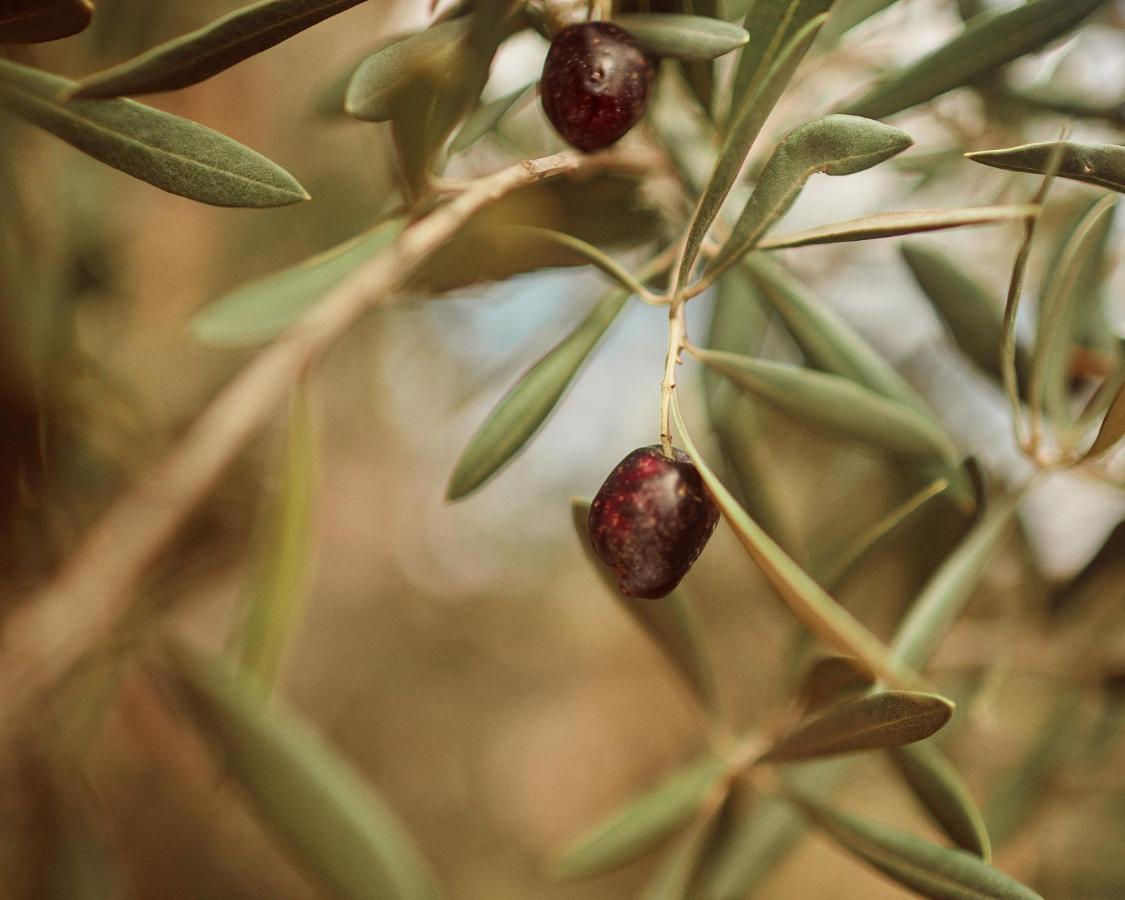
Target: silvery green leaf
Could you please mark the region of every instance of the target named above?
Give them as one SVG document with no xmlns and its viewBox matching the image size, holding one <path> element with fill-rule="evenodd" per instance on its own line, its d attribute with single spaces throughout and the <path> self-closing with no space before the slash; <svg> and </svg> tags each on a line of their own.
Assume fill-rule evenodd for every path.
<svg viewBox="0 0 1125 900">
<path fill-rule="evenodd" d="M 971 19 L 959 35 L 911 65 L 886 77 L 860 98 L 846 106 L 843 112 L 874 118 L 883 118 L 929 100 L 955 88 L 972 83 L 976 79 L 1026 54 L 1039 50 L 1071 30 L 1106 0 L 1033 0 L 1000 13 L 991 9 Z"/>
<path fill-rule="evenodd" d="M 614 868 L 634 858 L 686 825 L 715 791 L 724 790 L 723 781 L 728 768 L 725 760 L 708 754 L 679 770 L 656 786 L 629 802 L 587 833 L 557 857 L 551 868 L 553 875 L 559 879 L 580 878 Z"/>
<path fill-rule="evenodd" d="M 807 793 L 789 793 L 789 797 L 807 817 L 839 846 L 901 884 L 925 897 L 941 900 L 1044 900 L 1041 896 L 1005 873 L 990 866 L 973 853 L 936 845 L 899 830 L 833 809 Z"/>
<path fill-rule="evenodd" d="M 27 44 L 51 41 L 71 36 L 82 31 L 91 23 L 94 13 L 94 5 L 88 0 L 5 0 L 0 6 L 0 44 Z"/>
<path fill-rule="evenodd" d="M 872 674 L 855 658 L 836 655 L 822 655 L 811 664 L 796 692 L 798 707 L 808 713 L 818 712 L 834 704 L 849 695 L 868 688 L 873 682 Z"/>
<path fill-rule="evenodd" d="M 746 44 L 750 37 L 745 29 L 722 20 L 700 15 L 638 13 L 616 16 L 613 21 L 628 31 L 646 51 L 656 56 L 693 61 L 705 61 L 720 57 Z"/>
<path fill-rule="evenodd" d="M 88 99 L 116 97 L 174 90 L 198 83 L 242 61 L 255 55 L 324 20 L 359 4 L 362 0 L 263 0 L 237 10 L 195 31 L 157 46 L 136 58 L 82 79 L 73 91 L 72 96 Z"/>
<path fill-rule="evenodd" d="M 285 205 L 308 199 L 309 195 L 286 170 L 241 144 L 197 123 L 127 100 L 62 102 L 57 97 L 71 88 L 74 82 L 0 59 L 0 102 L 17 114 L 100 161 L 169 192 L 212 205 L 239 207 L 269 207 Z"/>
<path fill-rule="evenodd" d="M 185 707 L 201 730 L 213 738 L 223 754 L 224 771 L 244 788 L 262 820 L 292 847 L 296 858 L 322 880 L 333 894 L 349 900 L 436 900 L 440 893 L 426 865 L 392 813 L 358 774 L 305 724 L 277 706 L 261 704 L 257 687 L 239 680 L 223 667 L 180 646 L 170 648 L 176 684 L 189 700 Z"/>
<path fill-rule="evenodd" d="M 401 230 L 402 220 L 392 220 L 380 224 L 366 232 L 295 266 L 236 289 L 209 304 L 192 319 L 192 333 L 203 343 L 221 346 L 238 346 L 259 343 L 277 336 L 307 312 L 321 297 L 353 271 L 390 244 Z"/>
<path fill-rule="evenodd" d="M 1046 174 L 1054 153 L 1059 153 L 1057 176 L 1095 185 L 1119 192 L 1125 192 L 1125 146 L 1064 141 L 1052 141 L 1025 145 L 1004 149 L 979 151 L 966 154 L 966 158 L 981 164 L 1012 171 L 1040 174 Z"/>
<path fill-rule="evenodd" d="M 772 225 L 791 207 L 809 178 L 816 173 L 839 176 L 857 173 L 897 155 L 913 144 L 913 139 L 904 132 L 871 120 L 854 116 L 830 115 L 810 122 L 792 131 L 780 142 L 761 173 L 753 192 L 722 249 L 707 267 L 707 271 L 722 271 L 757 244 Z"/>
<path fill-rule="evenodd" d="M 457 153 L 466 150 L 495 128 L 508 112 L 535 88 L 535 84 L 529 84 L 482 106 L 468 117 L 450 144 L 450 153 Z"/>
</svg>

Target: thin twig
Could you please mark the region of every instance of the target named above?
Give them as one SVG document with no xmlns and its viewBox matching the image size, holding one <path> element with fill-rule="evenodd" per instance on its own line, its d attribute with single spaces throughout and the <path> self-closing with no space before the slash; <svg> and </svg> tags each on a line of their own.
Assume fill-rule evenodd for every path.
<svg viewBox="0 0 1125 900">
<path fill-rule="evenodd" d="M 54 579 L 15 608 L 0 633 L 0 718 L 6 735 L 12 735 L 17 721 L 91 649 L 107 638 L 131 606 L 131 594 L 145 571 L 252 438 L 267 424 L 301 378 L 368 308 L 385 304 L 432 253 L 454 235 L 478 211 L 516 189 L 560 175 L 585 175 L 606 170 L 642 172 L 653 163 L 649 155 L 632 146 L 591 155 L 570 151 L 520 163 L 478 180 L 468 189 L 406 229 L 387 251 L 362 266 L 331 291 L 281 338 L 261 351 L 209 404 L 165 461 L 114 502 L 98 523 L 94 525 Z"/>
</svg>

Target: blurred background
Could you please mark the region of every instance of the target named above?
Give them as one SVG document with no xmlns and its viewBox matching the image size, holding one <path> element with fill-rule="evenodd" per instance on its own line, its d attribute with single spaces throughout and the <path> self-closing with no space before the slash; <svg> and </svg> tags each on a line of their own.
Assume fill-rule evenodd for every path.
<svg viewBox="0 0 1125 900">
<path fill-rule="evenodd" d="M 567 268 L 412 301 L 365 317 L 311 378 L 308 395 L 317 446 L 311 546 L 302 579 L 301 612 L 277 691 L 383 794 L 455 898 L 623 898 L 638 893 L 658 857 L 650 855 L 615 874 L 561 886 L 544 875 L 549 857 L 607 813 L 706 746 L 701 717 L 652 645 L 589 569 L 571 525 L 569 497 L 590 497 L 621 456 L 657 439 L 665 313 L 631 305 L 531 446 L 481 491 L 458 505 L 444 502 L 446 480 L 467 440 L 510 384 L 584 316 L 606 285 L 596 272 Z M 93 161 L 52 137 L 0 115 L 0 605 L 10 608 L 51 575 L 105 506 L 163 453 L 252 352 L 203 346 L 191 336 L 191 316 L 225 291 L 304 259 L 357 233 L 399 202 L 388 128 L 325 114 L 325 93 L 385 38 L 429 21 L 426 1 L 367 2 L 198 86 L 144 101 L 212 127 L 269 156 L 301 180 L 313 201 L 271 211 L 215 209 L 164 193 Z M 285 428 L 282 420 L 245 454 L 145 580 L 132 628 L 79 672 L 44 716 L 45 748 L 29 748 L 0 805 L 0 871 L 15 896 L 47 896 L 62 833 L 78 821 L 84 847 L 110 861 L 110 896 L 210 898 L 326 896 L 222 777 L 213 752 L 131 657 L 132 639 L 154 618 L 206 649 L 223 647 L 254 567 L 264 508 L 278 483 Z M 1075 474 L 1044 481 L 934 665 L 934 680 L 963 706 L 939 738 L 996 827 L 996 864 L 1054 898 L 1125 897 L 1125 693 L 1125 554 L 1122 493 Z M 785 251 L 785 260 L 927 395 L 964 450 L 979 457 L 998 484 L 1020 481 L 1030 470 L 1014 445 L 1002 392 L 960 357 L 890 241 Z M 1026 202 L 1038 180 L 972 165 L 961 152 L 1054 138 L 1068 121 L 1075 140 L 1121 142 L 1123 121 L 1035 111 L 1004 119 L 977 93 L 960 89 L 896 120 L 917 142 L 899 161 L 844 179 L 813 179 L 779 232 L 889 209 Z M 722 707 L 736 727 L 768 730 L 789 705 L 794 623 L 723 525 L 686 583 L 716 661 Z M 809 547 L 840 547 L 914 490 L 882 457 L 765 413 L 773 484 L 787 518 Z M 881 69 L 914 59 L 962 27 L 955 2 L 902 0 L 805 62 L 752 157 L 760 162 L 781 134 L 862 89 Z M 59 43 L 10 50 L 12 59 L 77 79 L 229 13 L 238 3 L 100 0 L 93 28 Z M 838 595 L 883 637 L 969 523 L 949 505 L 929 504 L 850 575 Z M 1125 4 L 1116 3 L 1076 36 L 1011 68 L 1014 85 L 1055 88 L 1109 110 L 1125 101 Z M 812 833 L 757 891 L 762 898 L 879 898 L 905 895 Z M 839 793 L 840 803 L 927 836 L 937 833 L 878 756 L 861 758 Z M 539 155 L 560 147 L 533 101 L 446 171 L 459 178 L 496 170 L 524 147 Z M 1002 297 L 1021 232 L 1009 224 L 933 237 Z M 1029 273 L 1029 311 L 1061 230 L 1094 194 L 1073 182 L 1055 189 Z M 547 44 L 527 31 L 501 49 L 485 97 L 498 97 L 536 78 Z M 1116 266 L 1104 289 L 1109 327 L 1125 336 L 1125 267 Z M 704 421 L 698 373 L 689 362 L 682 377 L 688 421 Z M 1057 662 L 1089 645 L 1111 661 L 1078 676 Z M 689 308 L 689 334 L 705 334 L 709 297 Z M 1064 586 L 1100 552 L 1091 574 L 1074 592 Z M 1109 256 L 1119 258 L 1123 222 L 1118 214 Z M 775 354 L 792 352 L 779 332 L 766 339 Z"/>
</svg>

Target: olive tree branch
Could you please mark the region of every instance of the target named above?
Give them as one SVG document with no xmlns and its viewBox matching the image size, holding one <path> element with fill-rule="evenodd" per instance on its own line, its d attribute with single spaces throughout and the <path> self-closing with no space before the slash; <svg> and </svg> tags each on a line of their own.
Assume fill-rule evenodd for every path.
<svg viewBox="0 0 1125 900">
<path fill-rule="evenodd" d="M 370 260 L 325 295 L 320 302 L 275 342 L 264 349 L 208 404 L 166 459 L 110 505 L 52 580 L 15 607 L 0 631 L 0 719 L 8 736 L 37 699 L 54 687 L 89 650 L 104 640 L 130 609 L 132 592 L 142 576 L 196 506 L 202 502 L 242 450 L 268 422 L 306 372 L 317 365 L 324 353 L 370 308 L 395 302 L 392 296 L 436 249 L 452 237 L 475 213 L 514 190 L 555 176 L 583 176 L 607 170 L 644 173 L 655 165 L 651 153 L 634 145 L 590 155 L 569 151 L 517 164 L 485 177 L 404 230 L 387 251 Z"/>
</svg>

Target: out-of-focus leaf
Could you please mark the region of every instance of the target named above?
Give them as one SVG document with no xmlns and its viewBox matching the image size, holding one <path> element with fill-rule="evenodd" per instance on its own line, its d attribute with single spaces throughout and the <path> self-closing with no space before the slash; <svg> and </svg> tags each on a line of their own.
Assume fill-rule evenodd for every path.
<svg viewBox="0 0 1125 900">
<path fill-rule="evenodd" d="M 714 716 L 718 709 L 716 685 L 709 653 L 696 616 L 685 590 L 680 586 L 658 602 L 639 601 L 622 595 L 610 571 L 593 552 L 588 533 L 589 501 L 572 497 L 571 503 L 572 521 L 584 554 L 604 584 L 624 610 L 650 637 L 691 692 L 708 712 Z"/>
<path fill-rule="evenodd" d="M 819 657 L 810 667 L 797 691 L 797 704 L 807 713 L 817 712 L 836 702 L 848 694 L 862 690 L 873 683 L 873 677 L 861 662 L 852 657 L 829 655 Z"/>
<path fill-rule="evenodd" d="M 925 897 L 943 900 L 1044 900 L 1041 896 L 1010 876 L 990 866 L 973 853 L 936 845 L 907 833 L 829 807 L 810 795 L 790 793 L 789 797 L 813 823 L 819 827 L 841 847 L 901 884 Z"/>
<path fill-rule="evenodd" d="M 1000 349 L 1003 310 L 1000 301 L 982 284 L 966 271 L 964 266 L 944 251 L 932 245 L 918 242 L 904 242 L 900 248 L 901 254 L 960 350 L 979 367 L 997 378 L 1001 378 Z M 1030 361 L 1025 347 L 1017 345 L 1016 365 L 1022 382 L 1029 370 Z"/>
<path fill-rule="evenodd" d="M 934 481 L 916 492 L 850 541 L 841 549 L 825 556 L 814 568 L 829 587 L 838 584 L 849 571 L 885 538 L 906 522 L 921 508 L 948 489 L 949 482 L 943 478 Z"/>
<path fill-rule="evenodd" d="M 253 568 L 240 612 L 241 620 L 234 633 L 230 654 L 239 673 L 257 683 L 267 695 L 274 684 L 290 636 L 299 616 L 299 604 L 310 550 L 316 452 L 314 426 L 309 408 L 307 386 L 303 385 L 295 393 L 290 407 L 288 429 L 280 482 L 265 503 L 258 560 Z"/>
<path fill-rule="evenodd" d="M 452 501 L 462 499 L 481 487 L 523 448 L 552 412 L 598 342 L 623 308 L 630 295 L 626 289 L 615 288 L 602 298 L 578 326 L 533 366 L 501 400 L 470 440 L 455 466 L 446 493 L 446 498 Z"/>
<path fill-rule="evenodd" d="M 0 102 L 22 117 L 100 161 L 169 192 L 212 205 L 242 207 L 273 207 L 308 200 L 309 196 L 289 173 L 259 154 L 225 136 L 196 123 L 126 100 L 60 102 L 57 97 L 73 85 L 71 81 L 0 59 Z"/>
<path fill-rule="evenodd" d="M 957 453 L 949 440 L 932 422 L 907 405 L 886 398 L 846 378 L 790 364 L 756 359 L 746 356 L 695 349 L 692 354 L 706 365 L 722 373 L 737 386 L 764 400 L 782 413 L 810 427 L 829 431 L 892 453 L 953 461 Z"/>
<path fill-rule="evenodd" d="M 1106 0 L 1033 0 L 1025 4 L 1003 12 L 987 11 L 973 18 L 959 35 L 913 64 L 888 76 L 842 111 L 872 118 L 883 118 L 921 103 L 966 84 L 1026 54 L 1040 49 L 1072 29 Z"/>
<path fill-rule="evenodd" d="M 331 289 L 357 268 L 390 244 L 402 228 L 402 220 L 391 220 L 376 226 L 367 232 L 293 267 L 251 283 L 217 299 L 192 318 L 193 335 L 203 343 L 221 346 L 233 346 L 255 344 L 275 337 L 300 318 Z"/>
<path fill-rule="evenodd" d="M 64 38 L 83 31 L 91 22 L 94 14 L 94 8 L 90 0 L 6 0 L 0 7 L 0 44 L 25 44 L 45 42 Z"/>
<path fill-rule="evenodd" d="M 717 816 L 711 815 L 691 826 L 657 868 L 638 900 L 691 900 L 691 891 L 693 879 L 701 864 L 701 859 L 711 845 L 714 831 L 717 825 Z"/>
<path fill-rule="evenodd" d="M 629 31 L 646 51 L 660 57 L 705 61 L 720 57 L 746 44 L 750 37 L 745 29 L 718 19 L 696 15 L 654 14 L 639 13 L 617 16 L 614 22 Z"/>
<path fill-rule="evenodd" d="M 534 82 L 482 106 L 468 117 L 450 144 L 450 153 L 457 153 L 466 150 L 495 128 L 508 112 L 535 88 Z"/>
<path fill-rule="evenodd" d="M 749 42 L 741 51 L 731 91 L 732 98 L 744 98 L 767 74 L 796 35 L 814 18 L 827 14 L 832 7 L 834 0 L 752 0 L 748 20 Z"/>
<path fill-rule="evenodd" d="M 798 619 L 828 646 L 858 658 L 876 674 L 890 684 L 907 686 L 917 678 L 905 668 L 890 664 L 888 650 L 872 633 L 833 599 L 773 541 L 745 511 L 716 476 L 699 453 L 686 429 L 677 403 L 673 397 L 672 416 L 686 451 L 699 471 L 703 481 L 738 538 L 767 579 Z"/>
<path fill-rule="evenodd" d="M 681 286 L 686 283 L 705 237 L 736 180 L 751 147 L 770 113 L 825 20 L 824 14 L 809 20 L 789 39 L 765 75 L 736 100 L 727 136 L 718 154 L 711 176 L 699 200 L 689 228 L 687 240 L 676 279 Z"/>
<path fill-rule="evenodd" d="M 1081 220 L 1065 245 L 1040 303 L 1038 330 L 1033 352 L 1027 399 L 1035 411 L 1043 404 L 1049 365 L 1061 358 L 1069 358 L 1075 307 L 1086 298 L 1080 296 L 1078 289 L 1088 263 L 1099 241 L 1104 241 L 1108 213 L 1112 210 L 1116 197 L 1108 196 L 1093 206 Z M 1060 371 L 1054 377 L 1065 379 L 1067 374 Z M 1085 287 L 1090 287 L 1087 277 Z"/>
<path fill-rule="evenodd" d="M 432 900 L 440 894 L 427 867 L 395 818 L 356 773 L 303 723 L 274 706 L 262 706 L 256 689 L 236 679 L 223 668 L 179 646 L 171 653 L 176 681 L 189 701 L 186 708 L 201 729 L 214 738 L 223 753 L 225 770 L 245 788 L 263 820 L 291 845 L 302 862 L 318 875 L 334 893 L 351 900 Z"/>
<path fill-rule="evenodd" d="M 727 767 L 726 761 L 716 756 L 706 755 L 679 770 L 652 789 L 631 801 L 586 834 L 558 857 L 552 865 L 552 874 L 559 879 L 579 878 L 605 871 L 625 863 L 674 833 L 691 819 L 716 790 L 722 790 Z"/>
<path fill-rule="evenodd" d="M 809 178 L 816 173 L 839 176 L 861 172 L 900 153 L 913 144 L 913 139 L 904 132 L 878 122 L 854 116 L 830 115 L 812 121 L 792 131 L 780 142 L 758 178 L 757 184 L 726 242 L 707 268 L 707 272 L 722 271 L 756 245 L 772 225 L 791 207 Z"/>
<path fill-rule="evenodd" d="M 52 805 L 49 818 L 52 843 L 46 877 L 40 887 L 42 900 L 122 900 L 127 896 L 125 880 L 114 864 L 113 858 L 92 817 L 74 798 L 81 796 L 81 789 L 63 779 L 50 790 Z M 15 886 L 6 878 L 6 887 L 10 889 Z"/>
<path fill-rule="evenodd" d="M 849 325 L 817 298 L 785 268 L 762 253 L 752 253 L 745 258 L 744 265 L 761 289 L 764 296 L 779 315 L 811 364 L 827 372 L 845 377 L 882 395 L 911 407 L 921 414 L 933 418 L 933 414 L 928 405 L 894 368 Z M 955 505 L 971 508 L 975 503 L 975 495 L 968 478 L 960 468 L 944 465 L 937 467 L 927 464 L 919 468 L 918 476 L 927 484 L 938 478 L 946 478 L 951 485 L 945 495 Z"/>
<path fill-rule="evenodd" d="M 781 738 L 759 759 L 763 762 L 791 762 L 846 753 L 911 744 L 929 737 L 945 725 L 953 714 L 955 704 L 940 695 L 905 691 L 883 691 L 842 702 L 813 718 L 802 722 Z"/>
<path fill-rule="evenodd" d="M 72 96 L 88 99 L 106 98 L 174 90 L 198 83 L 242 61 L 255 55 L 324 20 L 359 4 L 363 0 L 265 0 L 237 10 L 195 31 L 157 46 L 136 58 L 82 79 L 73 91 Z"/>
<path fill-rule="evenodd" d="M 894 4 L 898 0 L 841 0 L 825 29 L 824 36 L 825 42 L 834 43 L 848 31 Z"/>
<path fill-rule="evenodd" d="M 1125 436 L 1125 379 L 1117 379 L 1120 381 L 1094 442 L 1083 456 L 1088 459 L 1098 456 L 1112 448 L 1116 444 Z"/>
<path fill-rule="evenodd" d="M 1071 118 L 1083 118 L 1102 119 L 1119 126 L 1125 125 L 1125 103 L 1119 102 L 1109 104 L 1093 102 L 1070 91 L 1064 91 L 1040 87 L 1023 88 L 1005 85 L 1003 97 L 1028 106 L 1035 110 L 1050 112 Z"/>
<path fill-rule="evenodd" d="M 907 613 L 892 642 L 892 657 L 895 664 L 919 670 L 923 669 L 949 628 L 960 614 L 982 576 L 987 565 L 1007 535 L 1022 494 L 1014 493 L 1000 499 L 980 518 L 927 582 Z"/>
<path fill-rule="evenodd" d="M 891 749 L 890 755 L 902 776 L 920 802 L 956 845 L 988 862 L 991 854 L 990 840 L 983 817 L 953 766 L 930 741 Z"/>
<path fill-rule="evenodd" d="M 981 164 L 1012 171 L 1042 174 L 1047 173 L 1053 153 L 1060 152 L 1057 176 L 1095 185 L 1119 192 L 1125 192 L 1125 146 L 1060 141 L 1029 144 L 1005 149 L 979 151 L 965 154 L 965 158 Z"/>
<path fill-rule="evenodd" d="M 1014 205 L 968 208 L 888 212 L 875 214 L 846 221 L 817 226 L 789 234 L 766 238 L 755 245 L 758 249 L 769 250 L 822 244 L 879 239 L 917 233 L 986 225 L 1026 219 L 1039 213 L 1038 207 L 1030 205 Z"/>
</svg>

